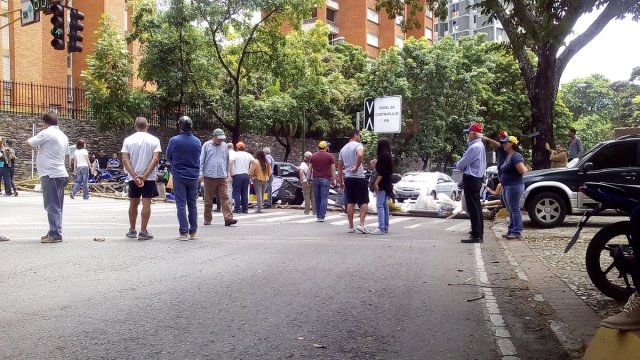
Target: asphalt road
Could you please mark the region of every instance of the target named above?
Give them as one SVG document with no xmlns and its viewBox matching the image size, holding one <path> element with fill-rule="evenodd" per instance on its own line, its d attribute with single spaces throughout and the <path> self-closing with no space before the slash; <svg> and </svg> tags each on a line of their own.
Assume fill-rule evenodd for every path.
<svg viewBox="0 0 640 360">
<path fill-rule="evenodd" d="M 38 238 L 48 230 L 40 194 L 22 193 L 16 198 L 1 197 L 0 233 L 12 239 L 0 245 L 0 359 L 498 359 L 502 357 L 484 300 L 468 302 L 480 294 L 477 286 L 447 286 L 477 277 L 478 248 L 458 242 L 468 229 L 468 221 L 401 217 L 392 217 L 389 235 L 379 236 L 346 233 L 346 217 L 331 212 L 323 224 L 297 210 L 267 210 L 262 214 L 239 215 L 237 226 L 225 227 L 218 213 L 211 226 L 200 226 L 198 240 L 183 242 L 175 240 L 178 231 L 174 204 L 154 203 L 150 228 L 156 239 L 143 242 L 126 238 L 128 201 L 98 198 L 65 200 L 62 244 L 41 244 Z M 535 349 L 548 359 L 559 358 L 564 353 L 548 334 L 528 334 L 529 328 L 507 323 L 520 359 L 533 358 L 529 350 Z M 511 271 L 501 264 L 500 254 L 488 240 L 482 247 L 497 259 L 488 270 L 490 280 Z M 511 294 L 503 309 L 515 323 L 521 320 Z M 105 242 L 96 242 L 93 237 L 105 237 Z M 376 219 L 371 215 L 366 223 L 373 224 Z M 503 295 L 495 293 L 499 304 Z"/>
</svg>

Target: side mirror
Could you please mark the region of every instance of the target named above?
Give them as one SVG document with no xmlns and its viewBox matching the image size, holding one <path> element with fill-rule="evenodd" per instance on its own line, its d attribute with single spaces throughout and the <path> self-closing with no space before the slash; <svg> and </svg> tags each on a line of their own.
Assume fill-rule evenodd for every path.
<svg viewBox="0 0 640 360">
<path fill-rule="evenodd" d="M 392 174 L 391 179 L 393 184 L 395 184 L 399 182 L 400 182 L 402 176 L 399 174 Z"/>
<path fill-rule="evenodd" d="M 584 164 L 582 168 L 583 171 L 586 172 L 590 171 L 594 169 L 594 166 L 592 162 L 588 162 Z"/>
</svg>

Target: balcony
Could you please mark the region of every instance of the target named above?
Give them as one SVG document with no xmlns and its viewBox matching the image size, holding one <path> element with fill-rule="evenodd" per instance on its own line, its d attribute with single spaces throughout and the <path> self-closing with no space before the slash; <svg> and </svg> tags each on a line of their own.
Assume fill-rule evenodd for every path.
<svg viewBox="0 0 640 360">
<path fill-rule="evenodd" d="M 339 32 L 339 27 L 332 21 L 327 20 L 327 24 L 330 32 L 332 34 L 338 34 Z"/>
<path fill-rule="evenodd" d="M 319 20 L 316 18 L 311 18 L 309 19 L 304 19 L 302 23 L 302 30 L 304 31 L 308 31 L 312 29 L 316 24 L 316 22 Z"/>
<path fill-rule="evenodd" d="M 339 5 L 338 1 L 334 0 L 326 0 L 326 7 L 330 9 L 337 10 L 339 10 Z"/>
</svg>

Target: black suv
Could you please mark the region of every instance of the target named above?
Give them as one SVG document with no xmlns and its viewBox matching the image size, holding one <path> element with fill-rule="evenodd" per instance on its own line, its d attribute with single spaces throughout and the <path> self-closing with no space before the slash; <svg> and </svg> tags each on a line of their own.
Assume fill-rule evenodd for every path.
<svg viewBox="0 0 640 360">
<path fill-rule="evenodd" d="M 528 172 L 524 177 L 525 190 L 520 205 L 526 209 L 532 222 L 537 226 L 549 228 L 554 227 L 562 223 L 567 214 L 579 214 L 598 204 L 580 192 L 579 188 L 586 182 L 603 182 L 634 185 L 640 185 L 640 135 L 628 135 L 617 139 L 600 143 L 586 153 L 579 159 L 574 159 L 569 163 L 567 168 L 548 169 Z"/>
</svg>

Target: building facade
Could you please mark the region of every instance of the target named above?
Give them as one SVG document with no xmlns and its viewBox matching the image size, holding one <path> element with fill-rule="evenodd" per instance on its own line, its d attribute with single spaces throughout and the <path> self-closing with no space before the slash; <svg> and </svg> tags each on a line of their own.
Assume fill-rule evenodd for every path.
<svg viewBox="0 0 640 360">
<path fill-rule="evenodd" d="M 310 18 L 304 20 L 302 26 L 303 30 L 311 28 L 320 20 L 328 25 L 330 31 L 329 42 L 343 41 L 360 46 L 370 58 L 377 58 L 381 50 L 394 46 L 402 47 L 404 41 L 410 37 L 426 38 L 432 43 L 434 32 L 432 12 L 428 10 L 417 12 L 414 19 L 421 25 L 407 32 L 403 32 L 400 25 L 402 17 L 391 19 L 384 10 L 375 11 L 376 0 L 326 0 L 325 6 L 314 9 Z M 406 9 L 405 16 L 410 13 L 410 9 Z"/>
<path fill-rule="evenodd" d="M 481 14 L 477 10 L 469 8 L 478 0 L 448 0 L 448 15 L 446 19 L 442 21 L 437 19 L 435 24 L 436 36 L 435 40 L 439 39 L 445 36 L 451 36 L 456 40 L 463 36 L 472 36 L 478 33 L 483 33 L 487 34 L 487 41 L 495 41 L 500 42 L 508 40 L 502 26 L 498 20 L 490 18 Z"/>
<path fill-rule="evenodd" d="M 40 12 L 40 21 L 26 26 L 21 26 L 20 13 L 22 0 L 0 0 L 0 25 L 6 25 L 0 32 L 0 41 L 2 49 L 2 61 L 0 65 L 3 85 L 0 90 L 3 106 L 28 107 L 23 110 L 52 110 L 74 107 L 77 97 L 84 96 L 84 92 L 71 90 L 81 86 L 83 79 L 80 73 L 87 69 L 87 58 L 94 50 L 95 34 L 103 14 L 110 14 L 125 34 L 130 27 L 133 10 L 125 0 L 69 0 L 67 4 L 85 14 L 83 35 L 83 52 L 68 54 L 66 50 L 55 50 L 51 45 L 51 15 L 46 15 Z M 137 57 L 138 45 L 134 43 L 129 45 L 128 51 Z M 65 44 L 69 21 L 69 11 L 65 10 Z M 129 80 L 133 86 L 139 86 L 140 82 L 135 77 Z M 66 94 L 63 88 L 67 88 Z"/>
</svg>

